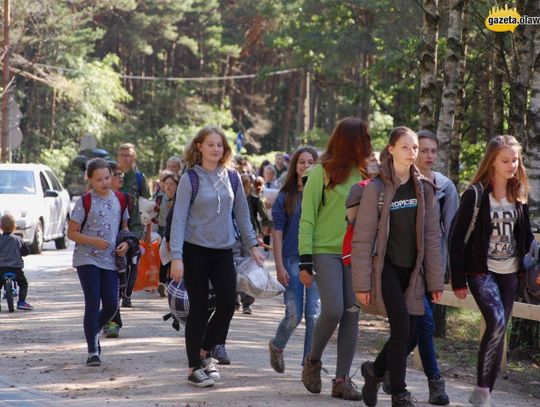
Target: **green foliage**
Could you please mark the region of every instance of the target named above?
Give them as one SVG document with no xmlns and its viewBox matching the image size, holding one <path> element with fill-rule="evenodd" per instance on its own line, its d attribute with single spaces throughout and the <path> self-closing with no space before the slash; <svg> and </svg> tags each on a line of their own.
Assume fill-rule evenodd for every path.
<svg viewBox="0 0 540 407">
<path fill-rule="evenodd" d="M 330 136 L 325 130 L 318 128 L 314 128 L 301 135 L 301 141 L 303 145 L 310 145 L 315 147 L 324 148 L 329 140 Z"/>
<path fill-rule="evenodd" d="M 68 143 L 60 148 L 50 149 L 45 149 L 41 150 L 40 162 L 50 167 L 58 178 L 62 181 L 64 179 L 65 173 L 68 168 L 70 164 L 72 159 L 77 155 L 77 146 L 73 143 Z"/>
<path fill-rule="evenodd" d="M 479 164 L 485 151 L 485 143 L 471 143 L 465 140 L 461 141 L 460 168 L 460 176 L 459 191 L 462 192 L 467 187 L 477 171 Z"/>
</svg>

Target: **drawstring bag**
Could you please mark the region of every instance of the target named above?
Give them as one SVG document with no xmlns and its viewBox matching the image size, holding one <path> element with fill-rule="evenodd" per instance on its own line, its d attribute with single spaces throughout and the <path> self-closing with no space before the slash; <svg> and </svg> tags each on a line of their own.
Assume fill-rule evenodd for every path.
<svg viewBox="0 0 540 407">
<path fill-rule="evenodd" d="M 183 279 L 179 282 L 172 280 L 167 287 L 167 295 L 170 312 L 163 316 L 163 320 L 173 319 L 172 327 L 179 332 L 180 325 L 185 325 L 189 311 L 190 305 L 187 291 Z M 212 315 L 216 307 L 216 301 L 214 292 L 210 283 L 209 284 L 208 309 L 208 319 Z"/>
<path fill-rule="evenodd" d="M 277 280 L 277 279 L 270 275 L 269 271 L 262 266 L 258 265 L 254 259 L 250 257 L 246 257 L 237 259 L 236 269 L 237 273 L 237 291 L 242 292 L 250 296 L 257 298 L 270 298 L 276 296 L 285 291 L 285 289 Z"/>
</svg>

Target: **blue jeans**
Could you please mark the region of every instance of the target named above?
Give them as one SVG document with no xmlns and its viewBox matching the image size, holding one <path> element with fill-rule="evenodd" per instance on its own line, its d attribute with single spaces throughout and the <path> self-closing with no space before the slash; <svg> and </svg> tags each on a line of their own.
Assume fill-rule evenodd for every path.
<svg viewBox="0 0 540 407">
<path fill-rule="evenodd" d="M 434 329 L 434 322 L 432 312 L 432 308 L 433 304 L 430 299 L 432 293 L 427 293 L 424 297 L 424 303 L 425 313 L 419 320 L 417 333 L 419 353 L 425 374 L 428 379 L 431 379 L 436 376 L 440 376 L 440 371 L 438 367 L 434 345 L 433 337 Z"/>
<path fill-rule="evenodd" d="M 93 265 L 84 265 L 77 267 L 77 271 L 81 284 L 84 295 L 85 305 L 84 318 L 83 322 L 84 326 L 84 331 L 89 353 L 100 353 L 99 338 L 99 333 L 104 326 L 112 319 L 118 309 L 119 295 L 119 283 L 118 272 L 115 270 L 106 270 Z M 103 306 L 100 311 L 100 301 Z"/>
<path fill-rule="evenodd" d="M 320 302 L 318 289 L 314 280 L 310 288 L 306 289 L 299 280 L 299 257 L 295 256 L 283 258 L 284 266 L 290 276 L 289 283 L 284 294 L 285 316 L 278 327 L 275 337 L 272 342 L 278 349 L 284 349 L 293 332 L 302 320 L 304 312 L 306 325 L 304 341 L 304 354 L 303 361 L 310 350 L 312 341 L 315 324 L 320 313 Z M 304 304 L 304 296 L 305 298 L 305 307 Z"/>
</svg>

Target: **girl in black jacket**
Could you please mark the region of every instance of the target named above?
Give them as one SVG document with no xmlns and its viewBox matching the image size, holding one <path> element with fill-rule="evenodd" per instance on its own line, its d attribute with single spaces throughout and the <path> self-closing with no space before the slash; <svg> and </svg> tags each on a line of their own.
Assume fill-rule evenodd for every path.
<svg viewBox="0 0 540 407">
<path fill-rule="evenodd" d="M 462 195 L 460 207 L 456 215 L 454 230 L 450 238 L 450 265 L 453 291 L 458 298 L 463 299 L 467 296 L 467 285 L 477 304 L 486 323 L 486 329 L 480 343 L 477 365 L 477 384 L 469 399 L 473 406 L 491 406 L 490 396 L 498 373 L 503 351 L 505 331 L 512 309 L 518 286 L 518 274 L 522 273 L 522 260 L 533 238 L 531 231 L 527 201 L 528 185 L 526 173 L 522 161 L 520 145 L 513 136 L 497 136 L 488 143 L 485 155 L 469 188 Z M 470 227 L 477 196 L 481 200 L 474 228 L 466 244 L 465 237 Z"/>
</svg>

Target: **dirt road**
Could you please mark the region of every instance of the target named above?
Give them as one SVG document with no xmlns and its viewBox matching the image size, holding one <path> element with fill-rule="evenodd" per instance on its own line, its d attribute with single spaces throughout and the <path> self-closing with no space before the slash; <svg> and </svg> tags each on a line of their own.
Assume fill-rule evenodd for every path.
<svg viewBox="0 0 540 407">
<path fill-rule="evenodd" d="M 310 395 L 300 383 L 303 327 L 293 336 L 286 351 L 286 372 L 280 376 L 271 369 L 268 362 L 267 342 L 273 335 L 283 312 L 281 297 L 256 301 L 253 315 L 236 314 L 232 322 L 227 346 L 233 365 L 220 368 L 222 378 L 214 388 L 205 390 L 193 388 L 186 383 L 186 358 L 182 334 L 175 331 L 160 317 L 167 312 L 167 302 L 154 293 L 139 292 L 133 296 L 134 309 L 122 309 L 125 326 L 117 339 L 101 339 L 103 366 L 91 369 L 85 365 L 86 349 L 82 327 L 83 302 L 81 289 L 75 271 L 70 267 L 71 251 L 46 250 L 41 256 L 28 256 L 26 263 L 26 272 L 30 284 L 28 301 L 35 306 L 35 311 L 8 313 L 4 300 L 0 317 L 0 361 L 0 406 L 181 406 L 311 406 L 359 406 L 363 403 L 339 401 L 330 397 L 332 376 L 323 376 L 323 392 L 319 395 Z M 418 371 L 410 369 L 407 375 L 409 389 L 422 405 L 427 405 L 427 391 L 425 377 Z M 498 406 L 539 406 L 540 401 L 526 396 L 495 391 L 494 398 Z M 448 379 L 447 385 L 453 406 L 466 406 L 470 384 Z M 352 372 L 369 356 L 360 352 L 362 339 L 370 333 L 368 324 L 362 322 L 358 349 Z M 335 366 L 335 342 L 333 338 L 323 357 L 324 366 L 332 373 Z M 389 397 L 381 392 L 379 406 L 390 406 Z M 359 372 L 354 379 L 359 386 L 363 383 Z"/>
</svg>

